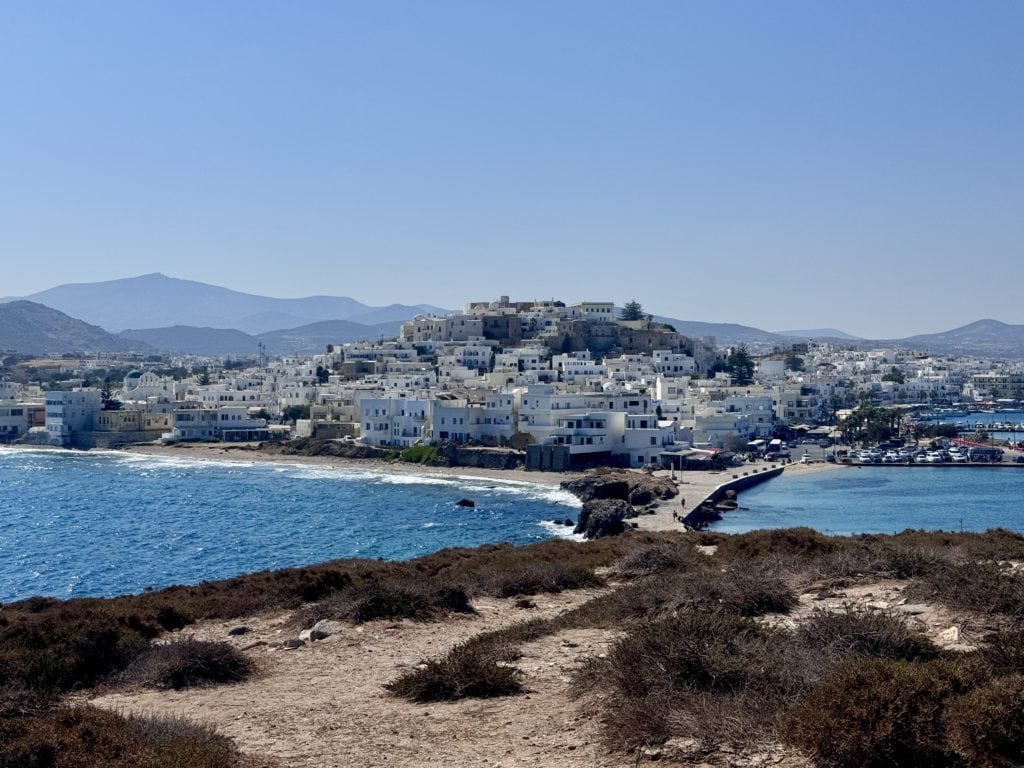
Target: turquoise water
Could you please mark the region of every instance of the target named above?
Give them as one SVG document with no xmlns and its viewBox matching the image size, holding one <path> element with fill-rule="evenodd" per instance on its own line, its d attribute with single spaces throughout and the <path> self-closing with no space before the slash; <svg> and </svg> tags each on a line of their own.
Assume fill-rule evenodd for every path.
<svg viewBox="0 0 1024 768">
<path fill-rule="evenodd" d="M 566 492 L 536 484 L 431 475 L 400 475 L 297 464 L 220 462 L 108 452 L 81 452 L 0 448 L 0 602 L 38 595 L 64 597 L 113 595 L 231 576 L 258 570 L 303 565 L 344 557 L 403 559 L 449 547 L 508 541 L 521 544 L 565 534 L 573 529 L 549 524 L 553 518 L 576 518 L 579 502 Z M 457 507 L 455 502 L 464 497 L 475 501 L 476 508 Z"/>
<path fill-rule="evenodd" d="M 712 525 L 711 530 L 726 532 L 743 532 L 756 529 L 807 526 L 828 534 L 893 533 L 909 528 L 929 529 L 981 531 L 998 527 L 1024 532 L 1024 468 L 958 467 L 853 466 L 836 468 L 814 473 L 784 475 L 739 494 L 740 510 L 724 513 L 724 519 Z"/>
</svg>

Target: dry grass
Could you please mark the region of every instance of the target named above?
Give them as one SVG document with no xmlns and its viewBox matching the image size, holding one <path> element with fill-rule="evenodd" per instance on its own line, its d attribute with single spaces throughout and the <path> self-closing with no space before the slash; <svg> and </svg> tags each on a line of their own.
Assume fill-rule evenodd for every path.
<svg viewBox="0 0 1024 768">
<path fill-rule="evenodd" d="M 252 663 L 234 647 L 226 643 L 201 641 L 190 639 L 150 647 L 136 658 L 119 676 L 118 681 L 124 685 L 170 689 L 180 689 L 208 685 L 241 682 L 253 672 Z"/>
<path fill-rule="evenodd" d="M 158 718 L 121 715 L 87 706 L 65 707 L 61 706 L 32 715 L 0 718 L 0 765 L 4 768 L 237 768 L 254 765 L 252 761 L 243 759 L 230 741 L 209 729 L 181 719 Z"/>
</svg>

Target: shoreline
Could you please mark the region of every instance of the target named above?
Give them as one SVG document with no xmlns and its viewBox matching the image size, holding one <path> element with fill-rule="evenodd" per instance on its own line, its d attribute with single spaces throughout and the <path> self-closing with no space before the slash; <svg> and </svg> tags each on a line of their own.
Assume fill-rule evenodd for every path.
<svg viewBox="0 0 1024 768">
<path fill-rule="evenodd" d="M 296 466 L 313 466 L 382 474 L 432 476 L 530 484 L 559 489 L 562 482 L 586 477 L 586 471 L 559 472 L 527 471 L 523 469 L 494 469 L 460 466 L 446 467 L 373 459 L 285 454 L 272 450 L 262 450 L 250 443 L 182 443 L 170 445 L 139 444 L 107 449 L 114 453 L 171 458 L 182 458 L 194 461 L 281 464 Z M 653 472 L 655 476 L 674 479 L 678 494 L 672 499 L 656 500 L 654 508 L 631 520 L 640 531 L 684 531 L 682 520 L 722 487 L 733 481 L 733 475 L 768 470 L 771 466 L 758 464 L 719 470 L 670 471 L 660 470 Z M 844 469 L 845 465 L 822 463 L 809 464 L 792 463 L 783 465 L 783 474 L 809 474 Z"/>
<path fill-rule="evenodd" d="M 234 461 L 240 463 L 270 463 L 319 466 L 400 475 L 430 475 L 492 480 L 498 482 L 527 483 L 559 488 L 561 481 L 576 479 L 584 475 L 580 472 L 559 473 L 521 470 L 498 470 L 464 466 L 446 467 L 376 459 L 359 459 L 331 456 L 312 456 L 276 453 L 257 449 L 250 444 L 204 443 L 177 443 L 173 445 L 136 445 L 115 449 L 117 452 L 177 458 L 186 458 L 202 461 Z"/>
<path fill-rule="evenodd" d="M 359 459 L 331 456 L 286 455 L 257 449 L 248 444 L 198 443 L 177 443 L 173 445 L 141 445 L 125 447 L 117 450 L 134 454 L 195 459 L 201 461 L 236 461 L 242 463 L 262 462 L 320 466 L 394 474 L 432 475 L 491 480 L 497 482 L 527 483 L 558 488 L 562 482 L 585 477 L 587 472 L 574 471 L 565 473 L 468 467 L 444 467 L 369 459 Z M 715 493 L 719 487 L 732 482 L 732 476 L 755 468 L 749 465 L 718 471 L 683 471 L 674 473 L 678 495 L 671 499 L 657 501 L 652 513 L 642 514 L 629 522 L 637 523 L 637 531 L 683 531 L 682 519 Z M 843 466 L 825 463 L 805 464 L 784 464 L 784 474 L 803 474 L 839 470 Z M 673 473 L 668 470 L 657 470 L 655 476 L 669 478 Z M 755 467 L 761 472 L 769 465 Z"/>
</svg>

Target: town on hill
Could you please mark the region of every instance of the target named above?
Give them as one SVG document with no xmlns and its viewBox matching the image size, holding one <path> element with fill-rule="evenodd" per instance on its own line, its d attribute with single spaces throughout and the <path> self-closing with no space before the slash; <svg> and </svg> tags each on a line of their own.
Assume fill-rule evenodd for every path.
<svg viewBox="0 0 1024 768">
<path fill-rule="evenodd" d="M 862 350 L 839 343 L 812 343 L 795 340 L 768 353 L 753 354 L 743 347 L 718 347 L 713 337 L 688 337 L 647 314 L 639 302 L 630 301 L 619 311 L 612 302 L 513 301 L 505 297 L 469 303 L 462 312 L 444 315 L 421 314 L 402 324 L 397 339 L 329 344 L 318 354 L 272 358 L 264 352 L 250 359 L 125 354 L 113 351 L 83 359 L 34 359 L 8 355 L 0 372 L 0 440 L 87 448 L 150 441 L 283 441 L 296 438 L 325 439 L 356 446 L 393 449 L 446 446 L 513 449 L 526 456 L 530 468 L 557 469 L 595 465 L 680 467 L 723 451 L 762 451 L 772 438 L 836 436 L 839 420 L 855 406 L 937 406 L 1024 398 L 1024 371 L 1019 364 L 964 357 L 945 357 L 891 349 Z"/>
</svg>

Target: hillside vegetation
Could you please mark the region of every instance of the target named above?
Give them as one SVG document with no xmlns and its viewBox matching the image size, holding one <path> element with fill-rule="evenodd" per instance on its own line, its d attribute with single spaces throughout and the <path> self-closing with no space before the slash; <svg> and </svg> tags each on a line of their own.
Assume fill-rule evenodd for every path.
<svg viewBox="0 0 1024 768">
<path fill-rule="evenodd" d="M 295 629 L 329 621 L 342 626 L 379 621 L 445 622 L 473 614 L 476 600 L 509 600 L 529 610 L 532 595 L 582 589 L 598 592 L 568 610 L 477 634 L 394 676 L 387 685 L 392 695 L 420 703 L 514 696 L 527 692 L 517 661 L 525 647 L 568 632 L 600 629 L 610 632 L 608 651 L 582 660 L 573 673 L 580 708 L 599 713 L 606 747 L 626 761 L 655 756 L 667 763 L 758 764 L 750 755 L 776 754 L 819 766 L 998 766 L 1024 760 L 1024 722 L 1019 703 L 1024 687 L 1024 537 L 1001 530 L 980 534 L 921 533 L 835 538 L 800 529 L 729 536 L 705 533 L 629 534 L 580 544 L 555 540 L 526 547 L 500 546 L 446 550 L 404 563 L 346 560 L 107 600 L 27 600 L 0 608 L 0 685 L 4 715 L 0 729 L 0 765 L 108 765 L 111 751 L 122 748 L 146 755 L 145 765 L 243 765 L 249 759 L 215 734 L 185 723 L 148 722 L 63 702 L 65 692 L 97 687 L 139 686 L 158 689 L 245 683 L 253 669 L 245 649 L 223 643 L 181 640 L 176 630 L 202 620 L 241 618 L 280 609 L 290 609 Z M 965 637 L 941 641 L 919 618 L 926 611 L 955 618 Z M 205 752 L 183 758 L 179 743 Z M 106 734 L 97 741 L 74 735 L 86 732 Z M 173 642 L 153 645 L 170 631 Z"/>
</svg>

